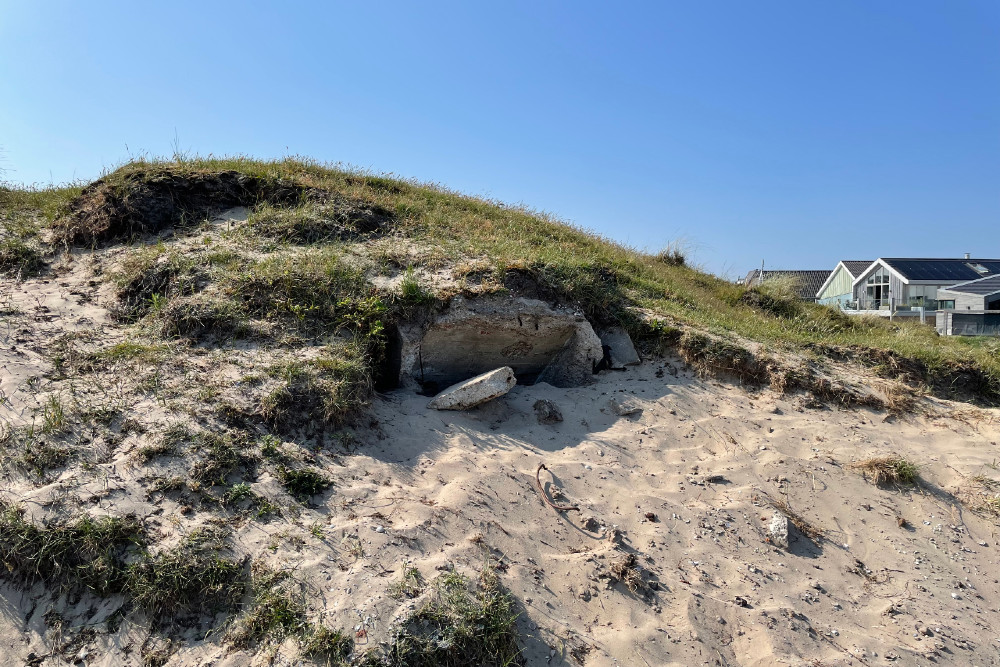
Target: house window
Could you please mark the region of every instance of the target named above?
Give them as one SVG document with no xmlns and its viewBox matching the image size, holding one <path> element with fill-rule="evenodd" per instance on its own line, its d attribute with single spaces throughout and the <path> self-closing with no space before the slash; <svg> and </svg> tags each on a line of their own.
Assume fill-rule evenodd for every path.
<svg viewBox="0 0 1000 667">
<path fill-rule="evenodd" d="M 955 305 L 955 301 L 953 300 L 938 300 L 938 308 L 943 310 L 948 309 L 954 309 Z"/>
<path fill-rule="evenodd" d="M 865 296 L 867 302 L 866 307 L 872 309 L 877 309 L 884 305 L 888 305 L 889 297 L 889 272 L 885 267 L 879 266 L 867 280 Z"/>
</svg>

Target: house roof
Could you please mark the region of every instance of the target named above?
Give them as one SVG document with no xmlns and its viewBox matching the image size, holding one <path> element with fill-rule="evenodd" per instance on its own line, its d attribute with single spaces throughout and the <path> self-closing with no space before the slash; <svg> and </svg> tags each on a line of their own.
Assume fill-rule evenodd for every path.
<svg viewBox="0 0 1000 667">
<path fill-rule="evenodd" d="M 872 264 L 874 260 L 842 260 L 841 262 L 854 279 L 856 278 L 862 273 Z"/>
<path fill-rule="evenodd" d="M 882 262 L 894 270 L 907 281 L 969 281 L 981 278 L 987 275 L 1000 273 L 1000 259 L 963 259 L 941 258 L 881 258 Z M 982 272 L 975 267 L 982 267 Z"/>
<path fill-rule="evenodd" d="M 841 260 L 835 268 L 819 286 L 814 296 L 818 299 L 833 280 L 839 268 L 843 266 L 845 270 L 851 277 L 852 281 L 856 281 L 859 276 L 873 263 L 873 260 Z"/>
<path fill-rule="evenodd" d="M 798 295 L 804 299 L 813 299 L 832 271 L 827 270 L 765 270 L 761 276 L 761 269 L 754 269 L 749 272 L 744 280 L 746 286 L 760 285 L 764 281 L 773 278 L 791 276 L 799 281 Z"/>
<path fill-rule="evenodd" d="M 1000 275 L 994 275 L 969 281 L 950 286 L 942 291 L 954 292 L 984 296 L 1000 293 Z"/>
</svg>

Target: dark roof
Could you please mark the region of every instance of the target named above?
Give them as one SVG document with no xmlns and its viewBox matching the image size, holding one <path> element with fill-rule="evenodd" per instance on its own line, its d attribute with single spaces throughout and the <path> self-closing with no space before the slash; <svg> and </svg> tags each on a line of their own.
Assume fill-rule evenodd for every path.
<svg viewBox="0 0 1000 667">
<path fill-rule="evenodd" d="M 960 259 L 908 258 L 882 258 L 882 261 L 908 280 L 931 281 L 968 281 L 977 279 L 988 275 L 1000 273 L 1000 259 Z M 986 273 L 980 272 L 974 267 L 978 265 L 985 269 Z"/>
<path fill-rule="evenodd" d="M 765 270 L 762 278 L 760 269 L 754 269 L 749 272 L 744 280 L 745 286 L 756 286 L 769 279 L 779 277 L 791 276 L 799 281 L 799 297 L 805 299 L 814 299 L 817 293 L 831 273 L 831 270 Z"/>
<path fill-rule="evenodd" d="M 856 278 L 868 268 L 872 264 L 874 260 L 843 260 L 842 263 L 851 275 Z"/>
<path fill-rule="evenodd" d="M 991 276 L 954 285 L 947 287 L 947 291 L 985 296 L 1000 292 L 1000 274 Z"/>
</svg>

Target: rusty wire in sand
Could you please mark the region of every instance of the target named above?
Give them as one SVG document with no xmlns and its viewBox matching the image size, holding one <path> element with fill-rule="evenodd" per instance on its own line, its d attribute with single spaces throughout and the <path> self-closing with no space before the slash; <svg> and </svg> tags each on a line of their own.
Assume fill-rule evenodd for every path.
<svg viewBox="0 0 1000 667">
<path fill-rule="evenodd" d="M 575 505 L 557 505 L 550 500 L 545 492 L 542 484 L 540 480 L 540 473 L 543 469 L 548 470 L 544 463 L 540 463 L 536 471 L 536 488 L 544 502 L 558 512 L 572 511 L 573 510 L 580 511 L 579 507 Z"/>
</svg>

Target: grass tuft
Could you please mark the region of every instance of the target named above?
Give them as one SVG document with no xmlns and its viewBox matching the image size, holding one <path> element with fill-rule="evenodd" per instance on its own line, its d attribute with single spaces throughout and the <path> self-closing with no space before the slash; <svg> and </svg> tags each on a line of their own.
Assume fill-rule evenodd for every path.
<svg viewBox="0 0 1000 667">
<path fill-rule="evenodd" d="M 278 474 L 282 484 L 288 493 L 301 503 L 307 503 L 311 498 L 332 486 L 333 482 L 318 471 L 309 468 L 299 469 L 290 469 L 283 466 L 278 469 Z"/>
<path fill-rule="evenodd" d="M 475 585 L 466 578 L 454 572 L 445 573 L 433 582 L 431 594 L 427 601 L 400 624 L 380 651 L 367 654 L 363 663 L 366 667 L 374 665 L 460 667 L 475 665 L 485 667 L 508 667 L 524 664 L 520 649 L 515 624 L 518 615 L 513 600 L 500 584 L 496 572 L 485 567 Z"/>
<path fill-rule="evenodd" d="M 894 484 L 912 485 L 917 483 L 919 479 L 919 470 L 917 465 L 895 454 L 871 458 L 849 464 L 850 469 L 860 471 L 865 478 L 875 485 Z"/>
</svg>

